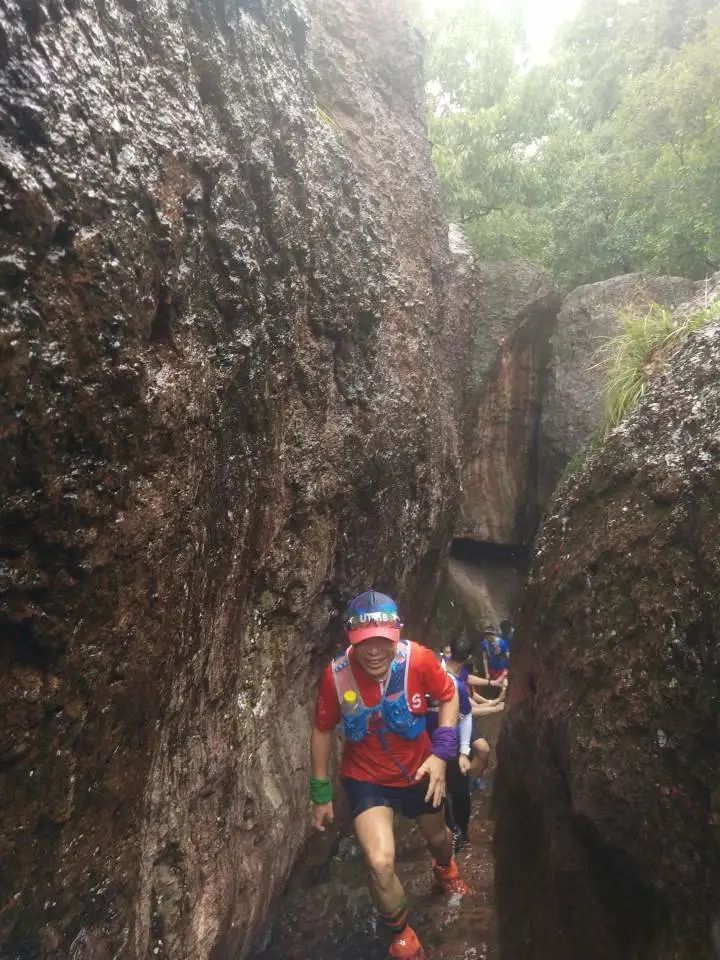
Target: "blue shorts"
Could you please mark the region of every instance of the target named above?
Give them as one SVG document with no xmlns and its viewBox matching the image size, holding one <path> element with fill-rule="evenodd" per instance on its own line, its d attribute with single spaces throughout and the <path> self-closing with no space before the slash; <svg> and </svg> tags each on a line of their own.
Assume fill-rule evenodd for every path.
<svg viewBox="0 0 720 960">
<path fill-rule="evenodd" d="M 390 787 L 350 778 L 340 778 L 349 800 L 353 819 L 369 808 L 384 806 L 397 809 L 409 820 L 424 814 L 435 814 L 443 810 L 443 806 L 435 807 L 431 801 L 424 800 L 428 783 L 427 779 L 405 787 Z"/>
</svg>

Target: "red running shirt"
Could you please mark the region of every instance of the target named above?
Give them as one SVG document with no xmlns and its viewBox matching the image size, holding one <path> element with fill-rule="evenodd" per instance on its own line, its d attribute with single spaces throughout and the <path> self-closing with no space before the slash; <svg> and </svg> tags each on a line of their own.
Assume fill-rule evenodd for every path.
<svg viewBox="0 0 720 960">
<path fill-rule="evenodd" d="M 387 747 L 385 750 L 377 731 L 380 721 L 376 714 L 370 718 L 370 732 L 358 743 L 345 741 L 340 772 L 340 776 L 376 783 L 383 786 L 404 787 L 413 782 L 414 774 L 431 752 L 430 737 L 424 732 L 412 742 L 385 729 L 383 739 Z M 411 641 L 410 665 L 407 686 L 410 710 L 414 714 L 425 714 L 427 709 L 425 694 L 442 703 L 451 700 L 455 692 L 455 684 L 429 649 Z M 327 666 L 321 678 L 315 713 L 315 726 L 322 731 L 331 731 L 341 720 L 341 712 L 331 666 Z M 368 676 L 355 660 L 351 649 L 350 660 L 361 696 L 366 706 L 374 708 L 381 700 L 381 682 Z"/>
</svg>

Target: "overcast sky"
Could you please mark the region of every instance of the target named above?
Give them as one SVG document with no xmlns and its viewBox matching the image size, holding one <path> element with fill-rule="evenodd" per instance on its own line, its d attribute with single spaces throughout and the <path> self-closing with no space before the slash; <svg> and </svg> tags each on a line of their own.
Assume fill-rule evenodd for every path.
<svg viewBox="0 0 720 960">
<path fill-rule="evenodd" d="M 523 0 L 522 7 L 525 12 L 528 34 L 528 41 L 533 59 L 542 59 L 548 52 L 557 30 L 562 23 L 572 18 L 581 6 L 581 0 L 527 0 Z M 504 4 L 499 4 L 501 10 Z"/>
<path fill-rule="evenodd" d="M 536 62 L 543 60 L 546 56 L 559 26 L 565 21 L 572 18 L 581 6 L 582 0 L 514 0 L 524 12 L 524 19 L 527 25 L 530 59 Z M 433 11 L 450 11 L 459 0 L 424 0 L 426 7 Z M 506 13 L 511 6 L 513 0 L 488 0 L 490 7 L 497 13 Z"/>
</svg>

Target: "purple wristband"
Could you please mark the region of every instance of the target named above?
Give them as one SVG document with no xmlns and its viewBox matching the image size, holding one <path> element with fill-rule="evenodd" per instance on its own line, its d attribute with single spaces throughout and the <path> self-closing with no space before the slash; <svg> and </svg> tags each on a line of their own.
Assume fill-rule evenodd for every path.
<svg viewBox="0 0 720 960">
<path fill-rule="evenodd" d="M 431 735 L 432 749 L 433 755 L 446 762 L 448 762 L 457 756 L 459 744 L 457 729 L 454 727 L 443 726 L 436 729 Z"/>
</svg>

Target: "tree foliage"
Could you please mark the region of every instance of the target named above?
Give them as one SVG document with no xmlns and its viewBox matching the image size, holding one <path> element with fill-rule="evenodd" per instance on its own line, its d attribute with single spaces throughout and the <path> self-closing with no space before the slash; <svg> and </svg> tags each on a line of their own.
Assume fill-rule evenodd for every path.
<svg viewBox="0 0 720 960">
<path fill-rule="evenodd" d="M 481 256 L 495 258 L 523 256 L 546 264 L 565 287 L 637 269 L 699 277 L 720 266 L 720 3 L 707 0 L 589 0 L 559 37 L 550 63 L 529 67 L 524 61 L 523 28 L 518 17 L 500 18 L 481 0 L 463 0 L 453 15 L 434 23 L 429 30 L 428 60 L 429 129 L 448 215 L 462 223 Z"/>
</svg>

